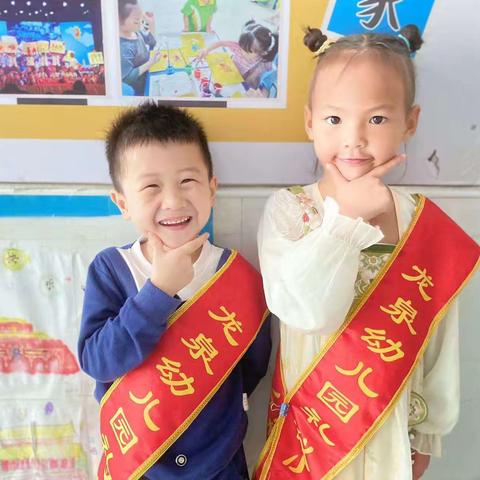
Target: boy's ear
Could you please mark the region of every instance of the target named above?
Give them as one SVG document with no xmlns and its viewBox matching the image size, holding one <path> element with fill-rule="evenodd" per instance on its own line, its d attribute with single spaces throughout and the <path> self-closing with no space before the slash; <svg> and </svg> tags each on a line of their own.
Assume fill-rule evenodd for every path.
<svg viewBox="0 0 480 480">
<path fill-rule="evenodd" d="M 127 203 L 125 197 L 122 193 L 115 190 L 110 191 L 110 197 L 113 203 L 115 203 L 121 212 L 123 218 L 128 219 L 130 218 L 130 215 L 129 215 Z"/>
<path fill-rule="evenodd" d="M 404 142 L 410 138 L 415 134 L 418 124 L 419 117 L 421 109 L 419 105 L 413 105 L 410 110 L 408 114 L 406 123 L 407 127 L 404 136 Z"/>
<path fill-rule="evenodd" d="M 209 186 L 211 194 L 211 199 L 212 207 L 214 206 L 216 199 L 216 193 L 218 186 L 218 182 L 217 177 L 213 176 L 212 176 L 211 180 L 210 178 Z"/>
<path fill-rule="evenodd" d="M 312 113 L 310 108 L 307 104 L 304 108 L 304 116 L 305 130 L 307 134 L 309 139 L 313 141 L 312 122 Z"/>
</svg>

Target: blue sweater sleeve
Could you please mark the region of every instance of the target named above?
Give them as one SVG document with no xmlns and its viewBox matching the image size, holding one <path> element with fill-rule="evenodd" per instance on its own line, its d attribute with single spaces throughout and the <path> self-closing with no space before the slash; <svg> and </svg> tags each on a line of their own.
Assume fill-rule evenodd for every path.
<svg viewBox="0 0 480 480">
<path fill-rule="evenodd" d="M 260 381 L 265 376 L 268 367 L 271 350 L 271 332 L 270 334 L 271 323 L 270 319 L 271 315 L 269 315 L 262 326 L 256 338 L 247 351 L 240 363 L 243 377 L 244 389 L 249 397 Z"/>
<path fill-rule="evenodd" d="M 141 364 L 148 355 L 154 350 L 166 328 L 168 318 L 182 302 L 165 293 L 156 287 L 148 280 L 140 291 L 127 293 L 126 283 L 122 282 L 117 270 L 107 257 L 99 253 L 90 266 L 87 277 L 81 326 L 78 347 L 78 356 L 82 369 L 99 382 L 111 382 Z M 133 278 L 127 279 L 133 283 Z"/>
</svg>

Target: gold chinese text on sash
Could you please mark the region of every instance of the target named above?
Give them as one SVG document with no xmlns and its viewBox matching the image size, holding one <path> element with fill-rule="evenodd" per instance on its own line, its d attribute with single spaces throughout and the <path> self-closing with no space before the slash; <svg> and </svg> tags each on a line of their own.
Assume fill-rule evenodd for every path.
<svg viewBox="0 0 480 480">
<path fill-rule="evenodd" d="M 104 453 L 99 467 L 98 478 L 102 480 L 137 479 L 150 468 L 190 425 L 217 391 L 250 346 L 267 316 L 261 278 L 257 271 L 236 252 L 232 252 L 226 263 L 206 285 L 176 311 L 169 320 L 167 329 L 153 354 L 140 366 L 116 381 L 102 398 L 100 415 L 101 437 Z"/>
</svg>

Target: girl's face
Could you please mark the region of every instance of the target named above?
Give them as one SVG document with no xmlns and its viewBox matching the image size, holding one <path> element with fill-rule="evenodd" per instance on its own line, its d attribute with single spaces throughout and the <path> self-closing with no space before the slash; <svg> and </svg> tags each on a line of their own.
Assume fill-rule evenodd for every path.
<svg viewBox="0 0 480 480">
<path fill-rule="evenodd" d="M 317 72 L 312 90 L 310 106 L 305 107 L 305 125 L 308 136 L 313 141 L 317 158 L 321 164 L 334 163 L 347 180 L 358 178 L 391 159 L 399 153 L 399 148 L 416 130 L 420 107 L 415 106 L 406 111 L 406 95 L 403 75 L 398 69 L 369 54 L 359 54 L 353 58 L 349 51 L 335 59 L 332 59 Z"/>
</svg>

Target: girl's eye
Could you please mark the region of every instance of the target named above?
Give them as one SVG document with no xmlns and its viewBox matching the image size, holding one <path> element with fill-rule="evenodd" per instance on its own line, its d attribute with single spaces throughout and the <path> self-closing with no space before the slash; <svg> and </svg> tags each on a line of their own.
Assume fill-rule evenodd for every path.
<svg viewBox="0 0 480 480">
<path fill-rule="evenodd" d="M 325 119 L 328 124 L 333 125 L 337 125 L 341 123 L 341 121 L 340 117 L 336 116 L 330 116 Z"/>
<path fill-rule="evenodd" d="M 387 120 L 387 118 L 383 116 L 374 116 L 370 119 L 369 123 L 376 125 L 379 125 L 383 123 Z"/>
</svg>

